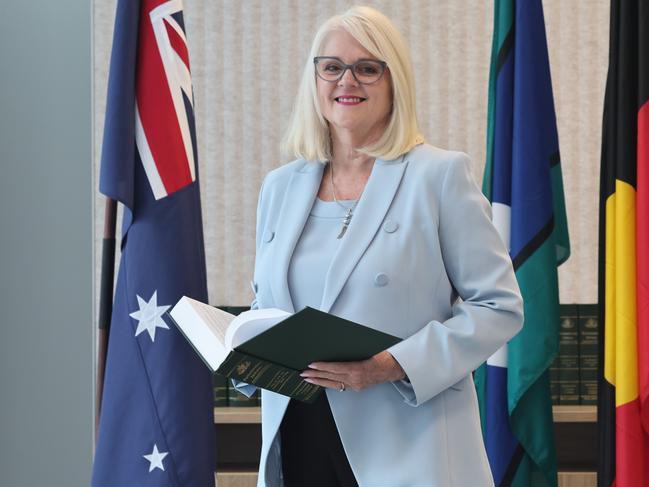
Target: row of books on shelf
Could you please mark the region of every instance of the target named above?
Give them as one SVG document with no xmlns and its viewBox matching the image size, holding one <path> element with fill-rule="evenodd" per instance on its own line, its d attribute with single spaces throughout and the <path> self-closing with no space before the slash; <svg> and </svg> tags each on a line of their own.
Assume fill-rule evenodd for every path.
<svg viewBox="0 0 649 487">
<path fill-rule="evenodd" d="M 231 381 L 223 376 L 216 374 L 213 377 L 213 384 L 214 406 L 217 407 L 255 407 L 260 406 L 260 389 L 257 389 L 254 395 L 249 398 L 236 390 L 230 382 Z"/>
<path fill-rule="evenodd" d="M 557 405 L 595 405 L 597 401 L 598 377 L 598 350 L 599 346 L 597 304 L 562 304 L 560 310 L 559 352 L 549 370 L 552 404 Z M 237 391 L 225 377 L 216 374 L 213 379 L 214 403 L 215 407 L 254 407 L 260 405 L 259 389 L 250 399 Z M 237 314 L 249 308 L 237 307 L 220 307 L 233 314 Z"/>
<path fill-rule="evenodd" d="M 559 352 L 549 371 L 552 402 L 556 405 L 597 405 L 598 375 L 599 338 L 597 304 L 565 304 L 560 306 Z"/>
</svg>

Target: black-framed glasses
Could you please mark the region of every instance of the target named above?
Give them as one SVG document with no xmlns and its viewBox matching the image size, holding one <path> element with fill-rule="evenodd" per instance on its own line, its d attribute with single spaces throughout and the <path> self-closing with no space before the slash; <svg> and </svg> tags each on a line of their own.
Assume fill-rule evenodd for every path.
<svg viewBox="0 0 649 487">
<path fill-rule="evenodd" d="M 373 84 L 379 80 L 387 67 L 387 63 L 383 61 L 370 59 L 361 59 L 352 64 L 346 64 L 340 59 L 336 57 L 319 56 L 313 59 L 317 76 L 325 81 L 332 82 L 337 82 L 343 77 L 345 72 L 349 69 L 358 83 L 363 84 Z"/>
</svg>

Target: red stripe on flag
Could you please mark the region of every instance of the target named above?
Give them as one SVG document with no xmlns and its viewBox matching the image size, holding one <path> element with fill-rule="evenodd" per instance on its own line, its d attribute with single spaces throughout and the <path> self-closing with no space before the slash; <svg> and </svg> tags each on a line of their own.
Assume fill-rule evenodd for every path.
<svg viewBox="0 0 649 487">
<path fill-rule="evenodd" d="M 645 434 L 640 423 L 640 406 L 637 399 L 616 408 L 616 476 L 615 483 L 621 487 L 649 487 L 649 436 Z"/>
<path fill-rule="evenodd" d="M 637 159 L 636 223 L 637 235 L 637 275 L 638 351 L 638 372 L 641 418 L 645 436 L 649 435 L 649 101 L 641 105 L 638 116 Z M 649 456 L 649 450 L 645 453 Z M 649 458 L 645 461 L 649 463 Z"/>
<path fill-rule="evenodd" d="M 152 155 L 166 191 L 170 194 L 191 183 L 192 179 L 179 124 L 149 15 L 151 8 L 160 2 L 143 2 L 140 18 L 136 93 L 137 103 L 141 121 Z"/>
<path fill-rule="evenodd" d="M 171 46 L 175 50 L 186 66 L 189 71 L 189 67 L 190 69 L 189 56 L 187 46 L 184 40 L 172 26 L 165 20 L 164 24 L 168 34 Z"/>
</svg>

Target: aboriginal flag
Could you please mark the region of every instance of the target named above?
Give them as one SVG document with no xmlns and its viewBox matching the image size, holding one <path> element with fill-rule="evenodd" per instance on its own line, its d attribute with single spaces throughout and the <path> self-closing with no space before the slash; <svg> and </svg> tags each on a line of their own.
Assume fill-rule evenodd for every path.
<svg viewBox="0 0 649 487">
<path fill-rule="evenodd" d="M 598 421 L 600 432 L 600 456 L 598 482 L 599 487 L 649 487 L 649 0 L 613 0 L 611 4 L 609 66 L 604 107 L 600 190 L 599 299 L 601 324 L 600 379 Z"/>
</svg>

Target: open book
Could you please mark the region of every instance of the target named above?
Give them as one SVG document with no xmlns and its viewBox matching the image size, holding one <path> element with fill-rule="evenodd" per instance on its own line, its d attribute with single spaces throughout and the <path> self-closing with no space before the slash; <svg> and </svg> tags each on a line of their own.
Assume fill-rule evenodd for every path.
<svg viewBox="0 0 649 487">
<path fill-rule="evenodd" d="M 322 390 L 319 386 L 305 382 L 299 374 L 315 361 L 346 361 L 363 360 L 399 342 L 399 338 L 309 307 L 293 314 L 277 309 L 249 310 L 236 317 L 219 309 L 183 296 L 168 315 L 213 373 L 219 374 L 306 402 L 313 402 Z"/>
</svg>

